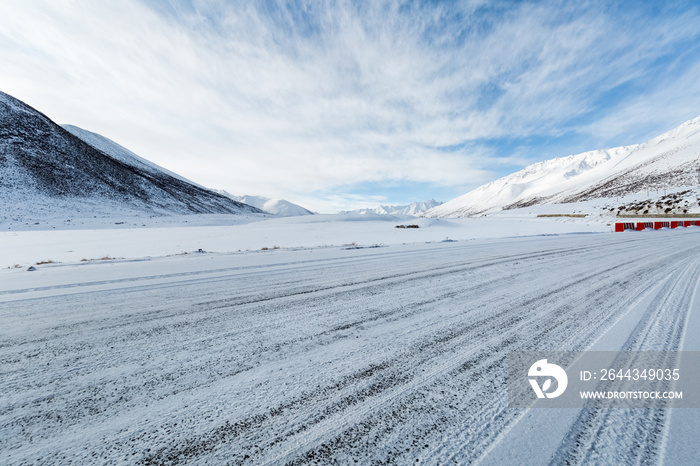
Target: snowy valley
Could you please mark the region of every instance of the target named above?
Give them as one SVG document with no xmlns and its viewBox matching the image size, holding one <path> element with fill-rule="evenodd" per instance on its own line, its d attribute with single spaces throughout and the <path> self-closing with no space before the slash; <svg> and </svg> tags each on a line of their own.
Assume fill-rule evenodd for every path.
<svg viewBox="0 0 700 466">
<path fill-rule="evenodd" d="M 10 96 L 0 95 L 0 464 L 506 464 L 692 464 L 697 461 L 700 420 L 695 409 L 603 409 L 593 406 L 548 410 L 510 407 L 506 388 L 510 351 L 700 351 L 700 226 L 654 231 L 612 233 L 620 215 L 700 216 L 697 170 L 700 165 L 700 118 L 645 144 L 591 152 L 538 163 L 444 204 L 433 201 L 320 215 L 287 201 L 215 192 L 155 165 L 106 138 L 74 126 L 60 126 Z"/>
</svg>

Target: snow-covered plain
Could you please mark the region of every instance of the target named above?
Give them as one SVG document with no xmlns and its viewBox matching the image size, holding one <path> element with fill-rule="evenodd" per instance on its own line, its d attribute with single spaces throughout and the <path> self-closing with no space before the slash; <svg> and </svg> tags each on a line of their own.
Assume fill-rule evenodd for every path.
<svg viewBox="0 0 700 466">
<path fill-rule="evenodd" d="M 690 464 L 699 457 L 697 409 L 678 414 L 667 410 L 574 410 L 550 423 L 535 419 L 542 414 L 507 407 L 506 356 L 511 350 L 586 350 L 606 342 L 606 349 L 680 350 L 696 343 L 688 328 L 698 328 L 697 284 L 700 277 L 700 228 L 610 234 L 605 219 L 494 218 L 453 220 L 310 216 L 259 221 L 257 217 L 224 226 L 222 218 L 204 217 L 198 227 L 155 224 L 139 229 L 122 225 L 109 229 L 11 230 L 0 234 L 0 265 L 18 263 L 23 267 L 0 269 L 0 463 L 273 464 L 389 463 L 582 464 Z M 46 259 L 61 262 L 39 265 L 30 273 L 23 266 Z M 404 223 L 420 223 L 420 229 L 394 229 Z M 546 442 L 535 427 L 548 426 Z M 126 259 L 95 261 L 103 254 Z"/>
<path fill-rule="evenodd" d="M 549 219 L 536 217 L 537 208 L 523 212 L 508 211 L 506 217 L 491 219 L 435 219 L 366 214 L 360 215 L 318 215 L 278 218 L 256 214 L 242 215 L 190 215 L 182 216 L 94 218 L 55 219 L 49 222 L 0 224 L 0 267 L 27 266 L 40 262 L 75 262 L 106 257 L 115 258 L 136 259 L 189 253 L 200 250 L 218 253 L 236 253 L 250 251 L 274 252 L 278 248 L 291 249 L 329 247 L 365 247 L 409 243 L 454 240 L 464 241 L 479 238 L 571 233 L 578 232 L 612 232 L 613 217 L 567 218 Z M 417 224 L 420 228 L 395 228 Z"/>
</svg>

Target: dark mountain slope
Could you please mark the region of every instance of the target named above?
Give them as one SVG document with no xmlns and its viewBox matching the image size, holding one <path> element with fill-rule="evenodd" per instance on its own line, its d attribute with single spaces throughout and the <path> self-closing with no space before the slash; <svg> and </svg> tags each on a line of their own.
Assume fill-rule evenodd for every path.
<svg viewBox="0 0 700 466">
<path fill-rule="evenodd" d="M 237 214 L 247 212 L 260 212 L 259 210 L 162 172 L 140 168 L 115 159 L 70 133 L 39 112 L 11 96 L 0 92 L 0 198 L 6 202 L 21 203 L 24 214 L 29 213 L 40 203 L 44 212 L 54 199 L 62 206 L 85 204 L 86 209 L 100 207 L 163 214 L 213 213 Z M 11 208 L 0 200 L 0 207 Z"/>
</svg>

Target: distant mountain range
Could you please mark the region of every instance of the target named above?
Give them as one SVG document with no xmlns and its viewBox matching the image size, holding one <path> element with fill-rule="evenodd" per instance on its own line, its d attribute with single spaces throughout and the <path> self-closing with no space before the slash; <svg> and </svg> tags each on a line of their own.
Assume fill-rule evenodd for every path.
<svg viewBox="0 0 700 466">
<path fill-rule="evenodd" d="M 221 213 L 228 214 L 261 213 L 258 209 L 204 188 L 139 157 L 109 139 L 73 126 L 61 127 L 37 110 L 0 91 L 0 221 L 63 215 L 76 217 L 97 214 L 153 214 L 158 215 L 204 213 Z"/>
<path fill-rule="evenodd" d="M 663 190 L 692 192 L 688 188 L 698 188 L 700 172 L 700 116 L 660 136 L 642 144 L 592 151 L 536 163 L 514 173 L 479 187 L 468 193 L 429 210 L 424 215 L 428 217 L 465 217 L 542 204 L 562 204 L 599 199 L 609 199 L 612 204 L 619 198 L 636 194 L 635 206 L 652 206 L 659 203 Z M 693 193 L 682 202 L 697 206 Z"/>
<path fill-rule="evenodd" d="M 224 190 L 217 190 L 217 192 L 237 201 L 253 206 L 261 210 L 278 216 L 285 217 L 308 215 L 313 215 L 313 212 L 310 211 L 301 206 L 282 199 L 272 199 L 260 196 L 250 196 L 252 195 L 236 196 L 231 194 Z"/>
<path fill-rule="evenodd" d="M 406 205 L 384 205 L 374 208 L 367 208 L 338 212 L 341 214 L 355 214 L 362 215 L 369 214 L 409 216 L 417 216 L 443 203 L 431 199 L 424 202 L 416 202 Z"/>
<path fill-rule="evenodd" d="M 57 216 L 74 217 L 127 215 L 224 214 L 260 214 L 265 212 L 281 216 L 311 215 L 311 211 L 287 201 L 256 196 L 235 196 L 223 191 L 217 192 L 196 184 L 137 155 L 103 136 L 71 125 L 59 126 L 43 114 L 11 96 L 0 92 L 0 221 L 25 221 Z M 443 204 L 433 200 L 405 205 L 393 205 L 339 212 L 343 214 L 367 214 L 438 217 L 467 217 L 538 205 L 561 204 L 608 199 L 611 204 L 624 197 L 627 204 L 609 209 L 636 213 L 698 210 L 697 189 L 700 185 L 700 116 L 646 143 L 588 152 L 536 163 Z M 666 190 L 683 195 L 667 199 Z"/>
</svg>

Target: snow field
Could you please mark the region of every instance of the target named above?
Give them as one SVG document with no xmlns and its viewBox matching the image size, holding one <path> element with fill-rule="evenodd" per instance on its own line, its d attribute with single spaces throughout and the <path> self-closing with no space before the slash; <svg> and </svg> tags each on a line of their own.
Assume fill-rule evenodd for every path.
<svg viewBox="0 0 700 466">
<path fill-rule="evenodd" d="M 202 249 L 207 252 L 232 253 L 268 249 L 267 253 L 279 253 L 272 248 L 363 247 L 409 243 L 439 242 L 447 239 L 464 241 L 482 238 L 612 231 L 613 225 L 604 218 L 561 219 L 545 219 L 521 214 L 521 216 L 498 219 L 434 219 L 377 215 L 319 215 L 282 218 L 203 215 L 124 220 L 125 224 L 114 225 L 117 219 L 108 223 L 101 218 L 79 230 L 73 225 L 61 225 L 55 230 L 45 225 L 19 230 L 0 231 L 0 268 L 11 267 L 15 264 L 26 267 L 37 262 L 51 260 L 55 262 L 70 263 L 105 257 L 131 259 L 138 259 L 188 253 Z M 419 229 L 400 229 L 395 225 L 418 224 Z"/>
<path fill-rule="evenodd" d="M 700 272 L 698 262 L 700 235 L 689 230 L 631 235 L 598 234 L 474 240 L 469 242 L 395 245 L 383 248 L 351 250 L 332 248 L 227 254 L 194 254 L 156 259 L 49 265 L 33 273 L 4 269 L 0 286 L 0 394 L 0 461 L 6 464 L 76 462 L 159 464 L 196 463 L 286 464 L 328 463 L 472 463 L 500 453 L 523 416 L 523 410 L 508 408 L 505 381 L 508 350 L 586 350 L 606 335 L 616 334 L 617 349 L 679 349 Z M 672 428 L 669 413 L 598 412 L 582 410 L 568 427 L 554 431 L 561 439 L 546 460 L 576 463 L 664 461 L 667 443 L 698 434 Z"/>
</svg>

